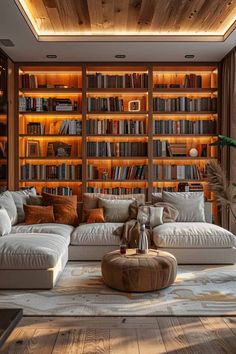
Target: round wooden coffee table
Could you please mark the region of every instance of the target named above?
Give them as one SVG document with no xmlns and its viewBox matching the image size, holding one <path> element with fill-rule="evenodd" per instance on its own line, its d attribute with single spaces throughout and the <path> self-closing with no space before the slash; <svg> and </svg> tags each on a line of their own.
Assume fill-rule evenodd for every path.
<svg viewBox="0 0 236 354">
<path fill-rule="evenodd" d="M 148 254 L 137 254 L 135 249 L 128 249 L 125 255 L 121 255 L 119 251 L 110 252 L 103 257 L 101 265 L 102 273 L 105 284 L 112 288 L 128 292 L 147 292 L 165 288 L 172 284 L 176 278 L 177 266 L 176 258 L 171 254 L 166 252 L 150 249 Z"/>
</svg>

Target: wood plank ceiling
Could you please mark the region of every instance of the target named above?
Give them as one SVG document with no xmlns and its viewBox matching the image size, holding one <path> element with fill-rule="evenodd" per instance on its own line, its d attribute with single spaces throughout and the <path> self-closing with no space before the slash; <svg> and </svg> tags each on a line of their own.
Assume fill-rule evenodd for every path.
<svg viewBox="0 0 236 354">
<path fill-rule="evenodd" d="M 23 7 L 30 18 L 35 30 L 37 34 L 59 34 L 75 34 L 100 34 L 104 35 L 109 34 L 161 34 L 197 34 L 224 34 L 234 22 L 236 18 L 236 0 L 16 0 Z"/>
</svg>

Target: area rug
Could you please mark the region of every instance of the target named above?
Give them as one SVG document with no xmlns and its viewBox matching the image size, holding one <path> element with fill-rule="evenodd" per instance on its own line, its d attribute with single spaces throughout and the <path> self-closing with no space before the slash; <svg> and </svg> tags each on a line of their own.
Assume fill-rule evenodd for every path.
<svg viewBox="0 0 236 354">
<path fill-rule="evenodd" d="M 126 293 L 110 289 L 103 284 L 100 268 L 100 262 L 69 262 L 54 289 L 41 291 L 0 291 L 0 308 L 23 308 L 24 315 L 39 316 L 156 316 L 185 315 L 183 316 L 204 315 L 236 315 L 236 265 L 224 266 L 215 265 L 207 266 L 198 265 L 192 266 L 187 265 L 178 267 L 178 274 L 175 283 L 168 288 L 158 291 L 146 293 Z"/>
</svg>

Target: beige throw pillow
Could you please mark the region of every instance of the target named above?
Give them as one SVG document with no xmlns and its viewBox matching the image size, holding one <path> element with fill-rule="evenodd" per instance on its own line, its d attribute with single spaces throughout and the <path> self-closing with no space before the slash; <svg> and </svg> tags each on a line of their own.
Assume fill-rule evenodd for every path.
<svg viewBox="0 0 236 354">
<path fill-rule="evenodd" d="M 140 223 L 144 223 L 152 228 L 159 225 L 163 224 L 163 213 L 164 209 L 163 207 L 145 206 L 141 206 L 139 209 L 137 217 L 137 219 Z"/>
<path fill-rule="evenodd" d="M 106 222 L 126 222 L 129 218 L 129 209 L 131 204 L 133 203 L 134 199 L 126 200 L 110 200 L 106 199 L 98 198 L 98 204 L 99 208 L 103 208 L 104 209 L 105 219 Z"/>
</svg>

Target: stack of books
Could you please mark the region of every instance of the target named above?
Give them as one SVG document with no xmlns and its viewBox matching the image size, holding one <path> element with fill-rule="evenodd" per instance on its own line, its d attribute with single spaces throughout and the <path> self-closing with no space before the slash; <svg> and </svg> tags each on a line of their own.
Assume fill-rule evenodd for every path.
<svg viewBox="0 0 236 354">
<path fill-rule="evenodd" d="M 38 98 L 32 97 L 28 97 L 23 96 L 19 97 L 19 110 L 20 112 L 24 112 L 31 111 L 29 112 L 58 111 L 77 111 L 78 109 L 78 102 L 76 101 L 72 102 L 71 99 L 63 98 L 51 98 L 53 97 L 46 98 L 36 97 Z"/>
<path fill-rule="evenodd" d="M 91 74 L 87 75 L 87 87 L 90 88 L 148 88 L 148 74 L 146 73 L 136 73 L 121 75 L 108 75 L 100 73 L 94 73 L 96 74 Z"/>
<path fill-rule="evenodd" d="M 64 120 L 61 125 L 59 130 L 59 134 L 64 135 L 81 135 L 82 133 L 82 121 L 80 120 Z"/>
<path fill-rule="evenodd" d="M 124 111 L 124 100 L 118 97 L 88 97 L 87 100 L 87 104 L 88 112 L 101 112 L 105 111 L 110 112 L 120 112 Z"/>
<path fill-rule="evenodd" d="M 147 156 L 147 143 L 141 142 L 88 142 L 87 145 L 87 155 L 91 157 L 93 156 L 96 157 L 106 157 L 139 156 Z"/>
<path fill-rule="evenodd" d="M 21 179 L 24 180 L 52 180 L 56 179 L 61 180 L 80 180 L 82 177 L 82 166 L 80 165 L 70 165 L 66 164 L 56 165 L 49 165 L 29 164 L 25 164 L 21 166 Z"/>
<path fill-rule="evenodd" d="M 170 134 L 195 134 L 193 135 L 202 134 L 216 134 L 216 120 L 157 120 L 153 121 L 153 133 L 156 134 L 165 134 L 163 135 Z"/>
<path fill-rule="evenodd" d="M 154 166 L 153 167 L 153 178 L 157 180 L 201 180 L 201 174 L 199 169 L 198 166 L 194 165 L 156 165 Z"/>
<path fill-rule="evenodd" d="M 145 122 L 141 120 L 136 121 L 132 120 L 114 120 L 110 119 L 96 120 L 91 119 L 86 122 L 87 126 L 87 133 L 90 134 L 98 135 L 107 134 L 144 134 L 146 133 L 145 126 Z"/>
<path fill-rule="evenodd" d="M 164 99 L 165 98 L 155 97 L 153 100 L 153 109 L 154 111 L 165 112 L 199 112 L 203 111 L 216 112 L 217 110 L 217 98 L 204 97 L 198 98 L 191 98 L 187 97 L 183 96 L 185 97 L 168 98 Z"/>
<path fill-rule="evenodd" d="M 175 156 L 186 156 L 187 154 L 187 147 L 186 143 L 168 143 L 168 149 L 169 155 L 170 157 Z"/>
</svg>

